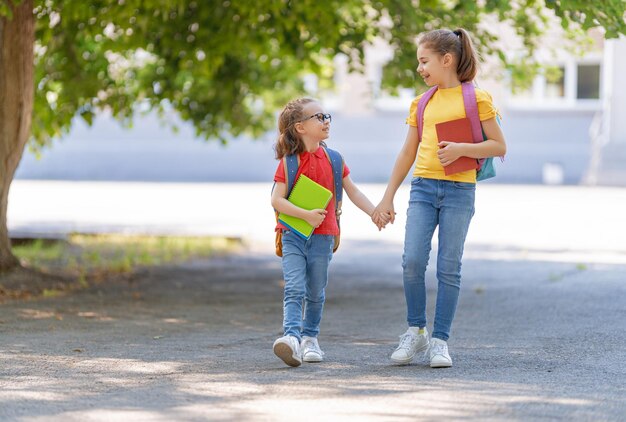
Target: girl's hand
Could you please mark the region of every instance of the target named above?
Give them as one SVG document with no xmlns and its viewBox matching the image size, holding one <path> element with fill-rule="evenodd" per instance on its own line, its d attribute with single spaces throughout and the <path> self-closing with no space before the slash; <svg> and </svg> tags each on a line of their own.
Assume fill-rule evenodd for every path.
<svg viewBox="0 0 626 422">
<path fill-rule="evenodd" d="M 372 214 L 372 220 L 377 226 L 381 230 L 389 222 L 393 224 L 395 220 L 395 214 L 396 214 L 394 210 L 393 201 L 388 201 L 382 200 L 374 210 Z"/>
<path fill-rule="evenodd" d="M 389 201 L 383 200 L 377 205 L 373 213 L 373 217 L 377 215 L 378 214 L 385 214 L 389 216 L 389 222 L 394 223 L 396 214 L 394 210 L 394 208 L 393 201 Z"/>
<path fill-rule="evenodd" d="M 455 161 L 462 156 L 461 151 L 462 145 L 458 143 L 450 142 L 446 141 L 442 141 L 437 145 L 441 148 L 437 152 L 440 162 L 444 167 L 449 165 Z"/>
<path fill-rule="evenodd" d="M 307 216 L 305 219 L 305 221 L 315 228 L 319 227 L 325 218 L 327 213 L 327 211 L 323 209 L 314 209 L 307 212 Z"/>
<path fill-rule="evenodd" d="M 389 214 L 381 213 L 375 213 L 377 214 L 372 214 L 372 220 L 377 227 L 378 227 L 379 231 L 386 227 L 386 226 L 389 222 L 391 220 L 391 216 Z"/>
</svg>

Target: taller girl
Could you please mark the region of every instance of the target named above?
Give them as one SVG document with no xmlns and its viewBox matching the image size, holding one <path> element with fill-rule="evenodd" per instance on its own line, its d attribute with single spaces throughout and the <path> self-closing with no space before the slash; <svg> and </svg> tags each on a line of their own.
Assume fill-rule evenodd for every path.
<svg viewBox="0 0 626 422">
<path fill-rule="evenodd" d="M 421 141 L 418 128 L 418 103 L 423 94 L 413 100 L 407 120 L 409 127 L 408 134 L 394 166 L 384 197 L 376 209 L 373 218 L 390 214 L 392 223 L 395 215 L 393 201 L 396 192 L 410 168 L 414 166 L 407 217 L 403 259 L 403 279 L 407 310 L 408 331 L 400 336 L 400 344 L 390 357 L 396 364 L 409 364 L 418 351 L 429 350 L 430 367 L 450 367 L 452 363 L 447 344 L 458 301 L 461 281 L 461 264 L 464 244 L 474 209 L 476 170 L 446 175 L 443 168 L 463 156 L 477 159 L 504 155 L 506 151 L 504 136 L 496 120 L 497 112 L 488 93 L 479 89 L 475 89 L 479 118 L 487 140 L 479 143 L 453 143 L 437 137 L 436 124 L 466 117 L 462 83 L 471 83 L 477 74 L 478 60 L 468 32 L 463 29 L 451 30 L 434 30 L 419 36 L 417 54 L 418 63 L 417 71 L 428 86 L 437 87 L 423 113 Z M 438 287 L 433 332 L 430 343 L 427 330 L 425 274 L 434 230 L 438 227 L 437 275 Z"/>
</svg>

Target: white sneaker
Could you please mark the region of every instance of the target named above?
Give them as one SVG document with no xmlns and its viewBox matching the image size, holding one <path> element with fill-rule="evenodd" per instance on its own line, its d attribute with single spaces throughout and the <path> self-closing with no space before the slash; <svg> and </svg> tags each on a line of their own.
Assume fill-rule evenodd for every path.
<svg viewBox="0 0 626 422">
<path fill-rule="evenodd" d="M 300 349 L 300 344 L 297 338 L 293 336 L 288 335 L 277 339 L 273 345 L 273 350 L 276 355 L 288 365 L 294 367 L 300 366 L 302 362 L 301 354 Z"/>
<path fill-rule="evenodd" d="M 400 340 L 399 345 L 390 357 L 393 362 L 397 364 L 404 365 L 409 364 L 415 356 L 417 352 L 425 351 L 429 347 L 428 332 L 425 327 L 423 334 L 416 334 L 409 329 L 404 334 L 400 336 Z"/>
<path fill-rule="evenodd" d="M 301 344 L 302 356 L 302 360 L 309 363 L 316 362 L 322 362 L 323 360 L 324 353 L 321 349 L 318 343 L 317 338 L 305 336 L 304 335 Z"/>
<path fill-rule="evenodd" d="M 443 340 L 436 338 L 431 338 L 431 345 L 429 350 L 430 360 L 430 367 L 435 368 L 452 367 L 452 361 L 450 356 L 448 350 L 447 342 Z"/>
</svg>

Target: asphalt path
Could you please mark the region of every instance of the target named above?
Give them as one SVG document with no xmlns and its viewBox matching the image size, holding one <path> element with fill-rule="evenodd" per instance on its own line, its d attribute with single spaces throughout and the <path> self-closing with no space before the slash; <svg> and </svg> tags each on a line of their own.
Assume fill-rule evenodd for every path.
<svg viewBox="0 0 626 422">
<path fill-rule="evenodd" d="M 479 186 L 476 215 L 466 246 L 461 297 L 449 345 L 455 366 L 434 371 L 420 358 L 407 366 L 393 366 L 388 358 L 406 327 L 400 264 L 404 207 L 408 193 L 404 186 L 397 197 L 398 222 L 379 233 L 353 206 L 345 206 L 343 244 L 333 260 L 320 342 L 326 354 L 324 363 L 288 368 L 272 354 L 271 343 L 280 335 L 282 294 L 280 260 L 271 254 L 271 212 L 267 212 L 269 193 L 264 185 L 109 185 L 20 182 L 13 186 L 9 219 L 11 231 L 60 233 L 72 229 L 110 230 L 235 235 L 246 239 L 247 249 L 233 256 L 174 267 L 151 268 L 140 271 L 130 284 L 100 285 L 70 296 L 4 304 L 0 308 L 0 420 L 38 421 L 291 420 L 532 420 L 619 421 L 626 415 L 626 327 L 626 245 L 622 215 L 626 199 L 626 191 L 618 189 L 558 188 L 523 186 Z M 431 265 L 427 273 L 430 325 L 436 291 L 435 268 Z M 383 192 L 380 185 L 364 185 L 362 190 L 375 199 Z M 262 205 L 244 208 L 241 200 Z M 237 192 L 224 201 L 225 192 Z"/>
</svg>

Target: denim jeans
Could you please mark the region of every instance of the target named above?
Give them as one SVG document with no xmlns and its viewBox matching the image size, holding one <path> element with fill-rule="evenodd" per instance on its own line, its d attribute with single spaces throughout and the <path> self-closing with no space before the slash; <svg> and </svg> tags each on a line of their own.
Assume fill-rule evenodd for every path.
<svg viewBox="0 0 626 422">
<path fill-rule="evenodd" d="M 306 240 L 289 230 L 284 230 L 282 235 L 283 249 L 282 265 L 285 282 L 284 291 L 283 316 L 283 325 L 284 335 L 292 335 L 301 340 L 301 336 L 318 337 L 319 330 L 325 299 L 325 290 L 328 279 L 328 267 L 333 255 L 334 235 L 313 235 Z"/>
<path fill-rule="evenodd" d="M 431 248 L 431 243 L 435 228 L 439 227 L 438 235 L 437 274 L 438 286 L 434 325 L 432 336 L 447 341 L 456 309 L 459 295 L 461 279 L 461 263 L 464 245 L 470 222 L 474 212 L 475 184 L 415 177 L 411 183 L 410 200 L 407 215 L 403 261 L 402 260 L 404 289 L 407 305 L 407 316 L 408 326 L 426 327 L 426 296 L 425 275 Z"/>
</svg>

